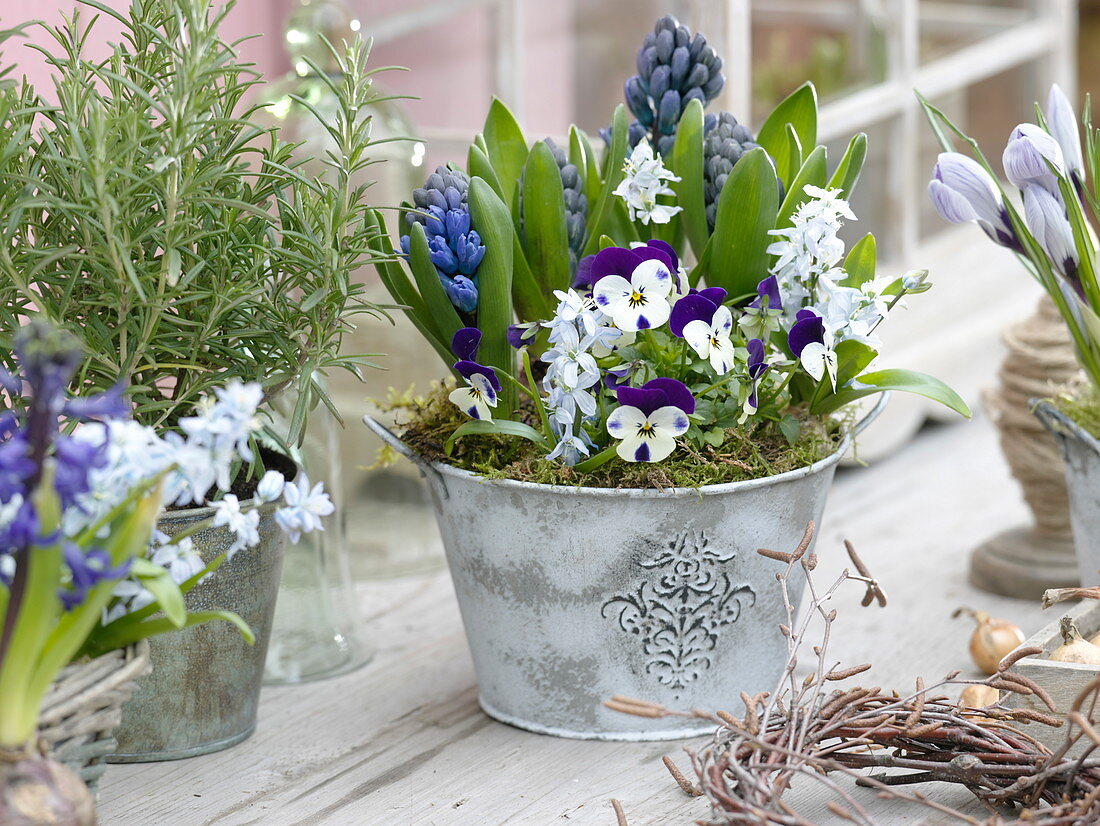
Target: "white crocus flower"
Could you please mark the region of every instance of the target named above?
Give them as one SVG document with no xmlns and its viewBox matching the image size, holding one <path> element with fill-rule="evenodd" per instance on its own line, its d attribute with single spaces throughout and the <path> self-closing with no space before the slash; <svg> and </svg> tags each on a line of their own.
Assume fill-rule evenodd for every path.
<svg viewBox="0 0 1100 826">
<path fill-rule="evenodd" d="M 624 165 L 624 177 L 613 193 L 625 200 L 631 220 L 640 220 L 643 225 L 668 223 L 672 217 L 681 211 L 682 207 L 657 203 L 657 196 L 676 194 L 666 185 L 668 181 L 677 182 L 681 180 L 664 167 L 662 159 L 654 153 L 647 140 L 642 139 Z"/>
<path fill-rule="evenodd" d="M 635 332 L 659 327 L 668 321 L 671 310 L 668 298 L 672 289 L 672 276 L 666 264 L 650 258 L 635 268 L 629 281 L 620 275 L 609 275 L 602 278 L 594 287 L 594 298 L 599 308 L 611 318 L 617 328 L 627 332 Z"/>
<path fill-rule="evenodd" d="M 1072 105 L 1063 91 L 1057 84 L 1053 84 L 1049 93 L 1046 119 L 1050 132 L 1061 148 L 1067 169 L 1076 179 L 1077 184 L 1084 180 L 1084 166 L 1081 140 L 1077 118 Z"/>
<path fill-rule="evenodd" d="M 692 320 L 683 327 L 683 337 L 700 357 L 709 360 L 712 367 L 718 375 L 724 375 L 732 369 L 735 363 L 735 349 L 730 338 L 733 323 L 731 310 L 724 305 L 718 307 L 709 323 L 703 320 Z"/>
<path fill-rule="evenodd" d="M 609 434 L 620 441 L 616 448 L 617 454 L 626 462 L 658 462 L 668 457 L 676 447 L 676 438 L 686 432 L 689 427 L 688 415 L 678 407 L 670 405 L 662 407 L 648 414 L 635 406 L 621 405 L 609 415 L 606 426 Z"/>
</svg>

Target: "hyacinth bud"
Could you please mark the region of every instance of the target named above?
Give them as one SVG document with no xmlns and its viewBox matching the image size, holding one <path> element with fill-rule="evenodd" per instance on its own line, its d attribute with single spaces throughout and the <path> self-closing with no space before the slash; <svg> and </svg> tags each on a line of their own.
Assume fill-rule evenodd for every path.
<svg viewBox="0 0 1100 826">
<path fill-rule="evenodd" d="M 1081 141 L 1078 121 L 1072 105 L 1058 84 L 1053 84 L 1050 90 L 1046 115 L 1047 124 L 1050 132 L 1061 148 L 1066 167 L 1078 188 L 1082 187 L 1084 180 L 1084 167 Z"/>
<path fill-rule="evenodd" d="M 1071 227 L 1065 213 L 1062 202 L 1038 184 L 1030 184 L 1023 192 L 1025 219 L 1029 229 L 1046 252 L 1058 270 L 1071 282 L 1076 281 L 1080 262 Z"/>
<path fill-rule="evenodd" d="M 730 173 L 745 152 L 758 147 L 751 132 L 731 114 L 723 112 L 717 115 L 708 115 L 704 123 L 704 195 L 706 211 L 709 226 L 713 230 L 716 214 L 718 197 Z"/>
<path fill-rule="evenodd" d="M 462 312 L 471 313 L 476 309 L 478 302 L 478 291 L 476 286 L 469 278 L 460 274 L 451 279 L 440 275 L 441 282 L 448 297 L 453 305 Z"/>
<path fill-rule="evenodd" d="M 1013 185 L 1023 191 L 1029 184 L 1037 183 L 1056 196 L 1059 191 L 1055 173 L 1065 174 L 1065 164 L 1062 151 L 1057 140 L 1041 128 L 1033 124 L 1024 123 L 1017 126 L 1012 132 L 1003 154 L 1003 164 L 1006 176 Z"/>
<path fill-rule="evenodd" d="M 458 272 L 458 261 L 454 251 L 450 247 L 446 238 L 442 236 L 434 236 L 428 240 L 428 249 L 432 263 L 441 274 L 452 275 Z"/>
<path fill-rule="evenodd" d="M 684 109 L 691 100 L 698 100 L 704 106 L 721 92 L 724 85 L 721 59 L 707 43 L 706 38 L 697 32 L 694 36 L 670 14 L 657 21 L 653 31 L 646 36 L 636 58 L 637 75 L 627 81 L 624 88 L 627 105 L 636 118 L 629 131 L 630 147 L 634 148 L 644 136 L 661 152 L 667 154 L 674 142 L 675 131 Z"/>
<path fill-rule="evenodd" d="M 929 197 L 940 216 L 951 223 L 977 222 L 990 238 L 1002 245 L 1017 250 L 1020 246 L 1007 215 L 1001 194 L 994 180 L 982 166 L 972 159 L 959 153 L 949 152 L 939 154 L 929 186 Z"/>
</svg>

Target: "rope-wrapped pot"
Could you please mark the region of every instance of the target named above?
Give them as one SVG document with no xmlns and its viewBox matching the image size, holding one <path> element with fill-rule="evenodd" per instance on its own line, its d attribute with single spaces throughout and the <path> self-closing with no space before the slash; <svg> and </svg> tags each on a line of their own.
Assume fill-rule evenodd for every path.
<svg viewBox="0 0 1100 826">
<path fill-rule="evenodd" d="M 64 763 L 77 772 L 93 792 L 107 765 L 104 759 L 117 748 L 114 732 L 120 721 L 122 706 L 130 697 L 138 679 L 151 671 L 148 643 L 143 640 L 135 645 L 108 653 L 89 661 L 69 665 L 58 675 L 44 701 L 39 722 L 39 736 L 56 759 Z"/>
</svg>

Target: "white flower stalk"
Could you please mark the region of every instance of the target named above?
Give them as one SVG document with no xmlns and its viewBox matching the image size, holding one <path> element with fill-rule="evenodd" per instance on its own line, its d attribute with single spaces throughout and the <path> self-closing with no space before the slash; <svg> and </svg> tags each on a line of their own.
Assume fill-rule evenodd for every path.
<svg viewBox="0 0 1100 826">
<path fill-rule="evenodd" d="M 838 234 L 843 224 L 842 219 L 857 220 L 847 202 L 839 196 L 839 190 L 825 190 L 808 184 L 804 189 L 809 198 L 798 207 L 792 217 L 792 227 L 768 231 L 781 239 L 769 245 L 767 252 L 778 257 L 771 271 L 775 276 L 782 297 L 786 327 L 790 326 L 796 314 L 812 296 L 814 288 L 822 275 L 837 282 L 846 277 L 840 266 L 845 254 L 845 246 Z"/>
<path fill-rule="evenodd" d="M 679 178 L 666 169 L 660 156 L 655 154 L 647 140 L 642 139 L 624 164 L 624 177 L 613 193 L 626 202 L 630 219 L 641 221 L 642 225 L 668 223 L 672 217 L 681 211 L 682 207 L 657 203 L 657 196 L 675 194 L 666 182 L 679 182 Z"/>
</svg>

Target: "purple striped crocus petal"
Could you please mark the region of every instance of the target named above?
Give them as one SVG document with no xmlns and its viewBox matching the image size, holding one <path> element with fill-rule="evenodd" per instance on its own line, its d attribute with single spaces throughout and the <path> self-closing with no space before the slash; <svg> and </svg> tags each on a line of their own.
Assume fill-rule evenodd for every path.
<svg viewBox="0 0 1100 826">
<path fill-rule="evenodd" d="M 453 353 L 460 361 L 472 360 L 476 358 L 482 337 L 482 333 L 479 329 L 471 327 L 465 327 L 458 330 L 452 338 L 451 347 Z"/>
<path fill-rule="evenodd" d="M 601 279 L 608 275 L 620 275 L 629 281 L 636 267 L 644 260 L 632 250 L 620 247 L 609 247 L 602 250 L 595 255 L 591 265 L 590 281 L 593 286 Z"/>
<path fill-rule="evenodd" d="M 617 398 L 620 405 L 634 407 L 640 410 L 647 416 L 670 403 L 668 397 L 661 389 L 649 389 L 648 385 L 642 388 L 622 387 L 617 390 Z"/>
<path fill-rule="evenodd" d="M 658 390 L 664 394 L 667 400 L 666 404 L 677 407 L 685 413 L 690 415 L 695 411 L 696 401 L 693 395 L 684 383 L 672 378 L 656 378 L 646 383 L 642 389 L 649 390 Z"/>
<path fill-rule="evenodd" d="M 715 287 L 709 287 L 698 291 L 697 294 L 711 301 L 717 306 L 723 305 L 728 295 L 726 289 Z"/>
<path fill-rule="evenodd" d="M 711 322 L 718 305 L 702 294 L 695 294 L 686 296 L 677 301 L 670 312 L 669 329 L 676 336 L 682 338 L 684 327 L 692 321 L 699 320 L 705 321 L 709 326 Z"/>
<path fill-rule="evenodd" d="M 824 343 L 824 324 L 822 318 L 809 310 L 801 310 L 798 314 L 798 319 L 789 332 L 788 344 L 793 354 L 796 358 L 800 357 L 804 348 L 811 343 Z"/>
<path fill-rule="evenodd" d="M 484 366 L 469 360 L 460 360 L 454 365 L 454 369 L 465 378 L 470 379 L 474 374 L 484 374 L 497 393 L 501 391 L 501 384 L 495 370 L 490 367 Z"/>
</svg>

